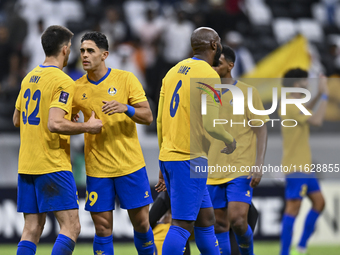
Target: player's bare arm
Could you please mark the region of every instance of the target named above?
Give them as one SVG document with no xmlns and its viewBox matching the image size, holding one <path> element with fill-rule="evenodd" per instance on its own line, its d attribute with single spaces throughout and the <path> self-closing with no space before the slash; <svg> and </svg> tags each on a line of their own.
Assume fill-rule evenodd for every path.
<svg viewBox="0 0 340 255">
<path fill-rule="evenodd" d="M 66 113 L 65 111 L 61 109 L 56 107 L 52 107 L 49 111 L 48 127 L 51 132 L 53 133 L 57 133 L 65 135 L 72 135 L 84 133 L 96 134 L 101 132 L 102 125 L 102 121 L 100 119 L 96 119 L 95 117 L 95 113 L 93 111 L 90 118 L 87 122 L 81 123 L 76 123 L 68 120 L 63 117 L 67 114 Z"/>
<path fill-rule="evenodd" d="M 256 135 L 257 139 L 257 155 L 255 165 L 253 169 L 252 167 L 248 177 L 249 178 L 247 179 L 252 178 L 250 185 L 254 189 L 260 182 L 263 174 L 262 169 L 262 167 L 264 163 L 264 159 L 266 151 L 267 145 L 267 127 L 268 126 L 264 125 L 260 127 L 253 127 L 252 129 Z"/>
<path fill-rule="evenodd" d="M 13 123 L 15 127 L 20 127 L 20 110 L 19 112 L 16 108 L 13 115 Z"/>
<path fill-rule="evenodd" d="M 205 129 L 213 138 L 224 141 L 226 147 L 221 150 L 221 153 L 230 154 L 236 149 L 236 142 L 232 135 L 227 132 L 221 125 L 216 125 L 214 128 L 213 121 L 214 119 L 218 119 L 218 111 L 215 107 L 208 104 L 207 106 L 207 110 L 208 114 L 202 116 L 203 124 L 203 126 Z"/>
<path fill-rule="evenodd" d="M 320 126 L 322 125 L 324 116 L 326 111 L 328 95 L 328 91 L 327 78 L 323 76 L 323 77 L 320 78 L 319 87 L 319 91 L 322 96 L 321 95 L 321 100 L 320 104 L 317 109 L 308 120 L 307 120 L 310 125 L 316 126 Z M 320 98 L 319 96 L 318 99 Z"/>
<path fill-rule="evenodd" d="M 152 114 L 148 101 L 145 101 L 129 106 L 134 108 L 135 112 L 134 113 L 131 117 L 132 120 L 139 124 L 151 125 L 153 118 Z M 124 113 L 128 111 L 128 105 L 120 103 L 114 100 L 110 101 L 102 101 L 104 105 L 102 107 L 102 111 L 106 114 L 111 115 L 117 113 Z"/>
<path fill-rule="evenodd" d="M 327 77 L 323 76 L 325 75 L 320 75 L 319 79 L 318 88 L 318 92 L 316 96 L 311 100 L 307 103 L 305 104 L 306 108 L 313 110 L 313 109 L 316 105 L 318 101 L 322 95 L 325 91 L 323 90 L 327 89 Z"/>
</svg>

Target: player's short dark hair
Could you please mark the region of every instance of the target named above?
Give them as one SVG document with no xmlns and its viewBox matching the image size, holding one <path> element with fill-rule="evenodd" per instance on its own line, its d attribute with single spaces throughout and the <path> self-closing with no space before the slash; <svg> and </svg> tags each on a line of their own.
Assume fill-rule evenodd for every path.
<svg viewBox="0 0 340 255">
<path fill-rule="evenodd" d="M 95 31 L 91 32 L 89 32 L 85 33 L 81 39 L 81 43 L 86 40 L 91 40 L 95 43 L 98 48 L 103 49 L 107 51 L 109 47 L 107 38 L 103 33 Z"/>
<path fill-rule="evenodd" d="M 282 84 L 285 87 L 293 87 L 294 83 L 300 80 L 308 77 L 308 73 L 307 71 L 300 68 L 296 68 L 294 69 L 290 69 L 284 74 Z"/>
<path fill-rule="evenodd" d="M 63 46 L 68 44 L 73 36 L 73 33 L 68 29 L 62 26 L 54 25 L 49 27 L 44 31 L 44 32 L 41 37 L 41 41 L 44 52 L 47 57 L 53 56 L 57 56 Z"/>
<path fill-rule="evenodd" d="M 235 63 L 236 59 L 236 56 L 234 50 L 230 47 L 226 45 L 223 45 L 222 54 L 224 55 L 225 59 L 231 62 Z"/>
</svg>

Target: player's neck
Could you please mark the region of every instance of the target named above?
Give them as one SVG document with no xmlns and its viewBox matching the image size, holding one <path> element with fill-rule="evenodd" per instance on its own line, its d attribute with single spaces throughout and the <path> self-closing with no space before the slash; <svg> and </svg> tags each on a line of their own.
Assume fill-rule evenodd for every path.
<svg viewBox="0 0 340 255">
<path fill-rule="evenodd" d="M 98 81 L 103 77 L 104 77 L 108 70 L 108 69 L 105 65 L 104 67 L 96 69 L 97 70 L 88 70 L 88 78 L 93 81 L 97 82 Z"/>
<path fill-rule="evenodd" d="M 213 57 L 208 54 L 200 53 L 195 53 L 193 57 L 197 58 L 206 62 L 211 66 L 212 66 L 213 62 Z"/>
<path fill-rule="evenodd" d="M 228 73 L 224 76 L 220 78 L 222 78 L 224 83 L 229 84 L 234 84 L 235 81 L 232 77 L 230 73 Z"/>
<path fill-rule="evenodd" d="M 58 58 L 54 57 L 46 57 L 45 60 L 42 65 L 45 66 L 55 66 L 62 70 L 64 66 L 64 64 L 63 66 L 64 61 Z"/>
</svg>

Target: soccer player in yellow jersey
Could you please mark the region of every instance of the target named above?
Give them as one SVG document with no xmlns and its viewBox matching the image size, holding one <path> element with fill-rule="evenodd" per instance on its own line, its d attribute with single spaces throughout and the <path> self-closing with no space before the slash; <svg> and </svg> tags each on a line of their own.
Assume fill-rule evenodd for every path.
<svg viewBox="0 0 340 255">
<path fill-rule="evenodd" d="M 222 54 L 220 58 L 219 65 L 215 69 L 221 77 L 222 84 L 231 84 L 240 89 L 244 96 L 244 115 L 233 115 L 233 96 L 229 89 L 222 89 L 221 101 L 224 103 L 220 107 L 219 118 L 229 121 L 222 126 L 238 141 L 238 149 L 232 154 L 221 157 L 218 152 L 223 143 L 217 140 L 212 140 L 209 150 L 208 157 L 208 165 L 216 167 L 216 173 L 210 173 L 207 183 L 209 192 L 214 209 L 216 221 L 215 226 L 215 232 L 219 243 L 221 254 L 231 254 L 231 248 L 229 240 L 229 229 L 231 227 L 235 235 L 241 255 L 253 255 L 253 233 L 251 228 L 248 223 L 248 213 L 251 202 L 253 188 L 258 185 L 262 177 L 261 168 L 264 162 L 267 140 L 267 128 L 265 123 L 270 119 L 267 115 L 255 115 L 249 110 L 248 103 L 248 88 L 252 89 L 253 96 L 252 100 L 254 108 L 258 110 L 264 110 L 262 102 L 258 92 L 255 88 L 232 78 L 231 74 L 235 61 L 235 53 L 229 46 L 223 46 Z M 220 172 L 218 170 L 218 165 L 222 169 L 229 166 L 233 167 L 234 171 L 225 170 Z"/>
<path fill-rule="evenodd" d="M 95 119 L 93 114 L 86 123 L 75 123 L 71 121 L 72 103 L 74 88 L 74 81 L 61 70 L 67 65 L 73 33 L 66 28 L 59 26 L 50 26 L 42 35 L 42 44 L 46 57 L 45 61 L 28 73 L 22 82 L 13 117 L 13 122 L 16 127 L 20 127 L 20 140 L 18 188 L 18 212 L 24 212 L 25 223 L 21 239 L 18 245 L 17 255 L 30 255 L 35 254 L 36 248 L 43 230 L 46 218 L 46 213 L 52 211 L 60 224 L 60 231 L 52 251 L 52 255 L 65 255 L 72 254 L 76 240 L 80 231 L 80 225 L 78 215 L 78 206 L 76 186 L 72 173 L 70 158 L 70 135 L 88 132 L 93 134 L 101 131 L 102 123 L 99 119 Z"/>
<path fill-rule="evenodd" d="M 83 67 L 87 73 L 76 82 L 74 101 L 74 112 L 82 111 L 86 120 L 90 118 L 93 109 L 103 122 L 103 128 L 101 133 L 96 135 L 85 134 L 85 159 L 87 180 L 85 209 L 90 211 L 95 227 L 96 234 L 94 238 L 93 247 L 94 254 L 100 254 L 113 255 L 113 211 L 115 207 L 115 197 L 118 196 L 122 208 L 127 210 L 134 229 L 134 242 L 139 255 L 153 254 L 154 248 L 153 234 L 149 224 L 149 204 L 153 202 L 143 156 L 137 135 L 136 123 L 149 125 L 153 120 L 150 108 L 142 86 L 136 77 L 131 73 L 126 71 L 108 68 L 104 63 L 108 55 L 108 42 L 106 36 L 99 32 L 89 32 L 82 37 L 80 50 Z"/>
<path fill-rule="evenodd" d="M 324 208 L 325 202 L 317 180 L 313 173 L 308 173 L 312 163 L 309 141 L 309 125 L 320 126 L 322 125 L 327 105 L 328 95 L 327 78 L 321 77 L 319 81 L 318 95 L 304 106 L 311 111 L 319 100 L 321 100 L 316 111 L 309 115 L 305 115 L 298 109 L 296 105 L 291 104 L 287 104 L 286 115 L 281 115 L 281 119 L 293 119 L 297 121 L 296 127 L 282 127 L 283 149 L 282 166 L 287 166 L 289 169 L 291 165 L 296 166 L 297 172 L 288 173 L 286 176 L 286 182 L 285 195 L 286 203 L 282 222 L 281 245 L 281 255 L 296 254 L 306 254 L 307 241 L 314 231 L 315 224 L 318 217 Z M 293 227 L 296 216 L 298 215 L 302 199 L 306 194 L 312 203 L 312 208 L 307 216 L 302 236 L 296 250 L 289 253 L 293 231 Z M 308 89 L 308 84 L 307 79 L 308 75 L 307 71 L 298 68 L 289 70 L 284 74 L 283 86 L 288 87 L 301 88 Z M 305 97 L 301 93 L 291 93 L 290 98 L 298 98 Z"/>
<path fill-rule="evenodd" d="M 204 90 L 202 82 L 198 83 L 199 79 L 209 83 L 209 77 L 212 83 L 208 84 L 210 87 L 220 83 L 220 79 L 216 71 L 211 68 L 213 64 L 217 65 L 222 49 L 220 38 L 216 32 L 210 28 L 200 27 L 191 34 L 191 44 L 194 54 L 193 58 L 185 59 L 170 69 L 163 80 L 160 96 L 157 123 L 157 130 L 160 148 L 160 179 L 157 186 L 164 182 L 170 197 L 172 216 L 172 224 L 163 244 L 162 255 L 176 255 L 183 254 L 184 248 L 194 226 L 196 244 L 202 255 L 220 254 L 217 240 L 214 233 L 214 214 L 206 184 L 207 176 L 204 172 L 199 178 L 190 178 L 196 176 L 197 168 L 206 169 L 207 165 L 206 153 L 203 148 L 203 140 L 205 136 L 205 130 L 213 137 L 223 141 L 222 151 L 229 154 L 235 150 L 236 143 L 232 136 L 219 125 L 214 127 L 213 123 L 214 119 L 218 119 L 218 107 L 211 100 L 206 105 L 207 115 L 201 115 L 201 96 Z"/>
</svg>

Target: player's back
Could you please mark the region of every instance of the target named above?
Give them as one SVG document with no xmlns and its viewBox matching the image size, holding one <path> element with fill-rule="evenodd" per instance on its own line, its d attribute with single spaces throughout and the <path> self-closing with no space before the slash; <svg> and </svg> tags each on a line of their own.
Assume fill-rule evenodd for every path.
<svg viewBox="0 0 340 255">
<path fill-rule="evenodd" d="M 21 142 L 19 156 L 19 173 L 24 174 L 43 174 L 65 170 L 71 171 L 69 141 L 70 137 L 49 132 L 48 126 L 49 110 L 53 107 L 57 107 L 62 109 L 68 113 L 65 117 L 70 120 L 71 116 L 72 97 L 74 88 L 72 79 L 61 70 L 55 66 L 38 66 L 25 76 L 22 82 L 21 89 L 16 103 L 16 107 L 20 112 L 20 138 Z"/>
<path fill-rule="evenodd" d="M 191 159 L 206 155 L 203 151 L 202 141 L 204 132 L 203 127 L 201 111 L 201 98 L 202 90 L 200 89 L 203 85 L 198 81 L 210 83 L 219 84 L 220 80 L 218 75 L 206 61 L 190 58 L 180 62 L 169 71 L 164 78 L 161 91 L 161 96 L 164 96 L 163 110 L 162 115 L 162 133 L 163 141 L 159 159 L 163 161 L 179 161 Z"/>
</svg>

